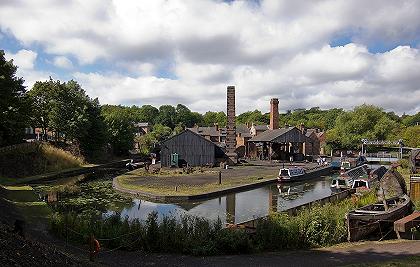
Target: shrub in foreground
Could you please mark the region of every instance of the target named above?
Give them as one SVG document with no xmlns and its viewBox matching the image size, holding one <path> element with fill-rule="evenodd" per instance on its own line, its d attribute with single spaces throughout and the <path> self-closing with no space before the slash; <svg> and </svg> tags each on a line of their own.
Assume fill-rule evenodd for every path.
<svg viewBox="0 0 420 267">
<path fill-rule="evenodd" d="M 375 202 L 376 198 L 374 192 L 357 199 L 347 199 L 335 204 L 329 203 L 322 206 L 317 205 L 299 212 L 297 216 L 290 216 L 284 213 L 273 213 L 258 222 L 255 234 L 249 234 L 240 229 L 236 230 L 223 228 L 220 220 L 214 222 L 202 218 L 190 216 L 183 216 L 179 219 L 174 217 L 164 217 L 160 221 L 156 213 L 151 213 L 145 221 L 123 219 L 117 214 L 97 220 L 75 213 L 55 213 L 52 217 L 52 230 L 57 234 L 62 237 L 75 242 L 85 243 L 91 233 L 102 242 L 104 246 L 110 249 L 117 248 L 129 250 L 141 250 L 151 252 L 163 252 L 202 255 L 233 254 L 290 249 L 300 249 L 327 246 L 345 241 L 347 232 L 345 220 L 345 214 L 351 209 Z"/>
</svg>

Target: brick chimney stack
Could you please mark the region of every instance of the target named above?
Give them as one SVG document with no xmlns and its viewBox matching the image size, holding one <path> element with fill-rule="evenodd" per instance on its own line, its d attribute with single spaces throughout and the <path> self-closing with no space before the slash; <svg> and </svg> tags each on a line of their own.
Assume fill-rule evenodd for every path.
<svg viewBox="0 0 420 267">
<path fill-rule="evenodd" d="M 235 153 L 236 147 L 236 128 L 235 105 L 235 86 L 228 86 L 227 89 L 227 124 L 226 147 L 226 151 L 230 161 L 230 164 L 236 164 L 237 162 L 237 154 Z"/>
<path fill-rule="evenodd" d="M 278 106 L 279 102 L 277 98 L 272 98 L 270 102 L 271 107 L 270 110 L 270 128 L 271 130 L 278 129 L 279 127 L 279 115 Z"/>
</svg>

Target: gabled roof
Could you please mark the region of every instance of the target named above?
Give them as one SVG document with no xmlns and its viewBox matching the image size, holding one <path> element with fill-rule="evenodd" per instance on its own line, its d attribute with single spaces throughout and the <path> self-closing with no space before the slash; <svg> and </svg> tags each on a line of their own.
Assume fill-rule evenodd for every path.
<svg viewBox="0 0 420 267">
<path fill-rule="evenodd" d="M 189 130 L 198 134 L 206 136 L 222 136 L 226 135 L 226 128 L 219 128 L 219 130 L 216 129 L 218 128 L 214 126 L 212 127 L 200 127 L 186 128 Z"/>
<path fill-rule="evenodd" d="M 252 127 L 256 128 L 255 129 L 255 130 L 260 131 L 268 130 L 269 129 L 269 125 L 253 125 Z"/>
<path fill-rule="evenodd" d="M 283 128 L 272 130 L 267 130 L 257 136 L 256 136 L 249 140 L 249 142 L 272 142 L 277 143 L 298 142 L 305 142 L 307 139 L 307 137 L 301 133 L 301 131 L 295 127 L 289 127 L 287 128 Z M 290 132 L 294 132 L 292 133 L 288 134 Z"/>
<path fill-rule="evenodd" d="M 250 129 L 244 124 L 240 124 L 236 126 L 236 133 L 240 133 L 243 134 L 248 133 L 248 134 L 250 133 Z"/>
<path fill-rule="evenodd" d="M 163 145 L 170 140 L 171 140 L 181 135 L 186 133 L 190 133 L 198 137 L 215 146 L 217 146 L 216 144 L 205 138 L 199 134 L 195 133 L 197 132 L 192 131 L 188 128 L 186 129 L 180 133 L 169 138 L 161 142 L 161 145 Z"/>
<path fill-rule="evenodd" d="M 306 133 L 304 134 L 308 137 L 310 137 L 314 132 L 316 135 L 316 130 L 314 129 L 307 129 Z"/>
<path fill-rule="evenodd" d="M 253 137 L 252 136 L 250 132 L 250 129 L 244 124 L 240 124 L 236 126 L 236 132 L 237 136 L 239 133 L 241 137 L 249 138 Z"/>
</svg>

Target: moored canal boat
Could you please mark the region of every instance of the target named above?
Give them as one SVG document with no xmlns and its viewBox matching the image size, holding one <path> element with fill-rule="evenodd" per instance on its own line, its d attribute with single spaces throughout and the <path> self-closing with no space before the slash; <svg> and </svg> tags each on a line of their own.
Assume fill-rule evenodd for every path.
<svg viewBox="0 0 420 267">
<path fill-rule="evenodd" d="M 307 169 L 300 167 L 281 168 L 278 175 L 278 182 L 294 182 L 307 180 L 321 177 L 322 176 L 330 174 L 332 171 L 332 167 L 329 163 L 325 165 L 317 166 L 313 168 Z"/>
<path fill-rule="evenodd" d="M 285 182 L 303 180 L 305 173 L 305 169 L 301 167 L 293 167 L 289 168 L 281 168 L 279 172 L 278 179 L 279 182 Z"/>
<path fill-rule="evenodd" d="M 351 181 L 342 177 L 337 177 L 332 180 L 330 187 L 333 189 L 342 190 L 346 190 L 350 188 L 351 188 Z"/>
</svg>

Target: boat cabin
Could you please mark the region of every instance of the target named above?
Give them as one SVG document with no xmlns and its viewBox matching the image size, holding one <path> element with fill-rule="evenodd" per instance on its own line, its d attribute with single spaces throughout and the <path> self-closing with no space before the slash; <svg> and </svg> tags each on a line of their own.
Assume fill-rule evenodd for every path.
<svg viewBox="0 0 420 267">
<path fill-rule="evenodd" d="M 341 170 L 347 171 L 345 170 L 350 170 L 351 168 L 352 167 L 350 162 L 348 161 L 342 161 L 341 164 Z"/>
<path fill-rule="evenodd" d="M 359 188 L 363 188 L 370 189 L 370 185 L 368 181 L 369 180 L 363 179 L 356 179 L 353 181 L 352 188 L 354 189 Z"/>
<path fill-rule="evenodd" d="M 303 175 L 305 174 L 305 170 L 303 168 L 299 167 L 295 167 L 293 168 L 284 168 L 280 169 L 279 174 L 279 176 L 291 177 Z"/>
<path fill-rule="evenodd" d="M 349 186 L 345 179 L 333 179 L 331 185 L 332 188 L 338 188 L 336 189 L 343 188 L 348 188 Z"/>
</svg>

